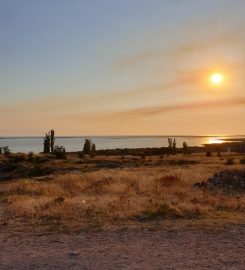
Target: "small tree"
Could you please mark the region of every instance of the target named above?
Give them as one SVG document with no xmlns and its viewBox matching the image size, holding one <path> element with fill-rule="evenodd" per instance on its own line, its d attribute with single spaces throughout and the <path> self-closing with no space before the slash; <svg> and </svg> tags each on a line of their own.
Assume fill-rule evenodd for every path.
<svg viewBox="0 0 245 270">
<path fill-rule="evenodd" d="M 187 142 L 184 141 L 183 144 L 183 153 L 184 155 L 188 154 L 188 146 Z"/>
<path fill-rule="evenodd" d="M 170 138 L 168 138 L 168 148 L 171 149 L 172 149 L 173 145 L 173 140 Z"/>
<path fill-rule="evenodd" d="M 83 149 L 83 153 L 86 154 L 90 154 L 91 149 L 92 145 L 92 143 L 90 139 L 85 138 L 85 141 Z"/>
<path fill-rule="evenodd" d="M 56 131 L 52 130 L 50 132 L 50 149 L 53 154 L 54 148 L 55 136 L 55 132 Z"/>
<path fill-rule="evenodd" d="M 9 156 L 11 153 L 11 152 L 8 146 L 4 146 L 3 148 L 3 152 L 5 156 Z"/>
<path fill-rule="evenodd" d="M 95 157 L 96 153 L 96 145 L 93 143 L 92 143 L 90 155 L 91 157 Z"/>
<path fill-rule="evenodd" d="M 45 134 L 43 145 L 44 145 L 43 147 L 43 151 L 44 153 L 48 153 L 52 152 L 53 154 L 54 148 L 55 136 L 55 132 L 54 130 L 50 130 L 49 132 Z"/>
<path fill-rule="evenodd" d="M 176 142 L 175 138 L 174 140 L 170 138 L 168 138 L 168 143 L 169 153 L 174 154 L 176 153 Z"/>
<path fill-rule="evenodd" d="M 44 145 L 43 149 L 43 152 L 46 153 L 50 153 L 50 133 L 46 133 L 44 138 L 43 147 Z"/>
<path fill-rule="evenodd" d="M 172 147 L 173 153 L 176 153 L 176 140 L 174 138 L 173 142 L 173 146 Z"/>
</svg>

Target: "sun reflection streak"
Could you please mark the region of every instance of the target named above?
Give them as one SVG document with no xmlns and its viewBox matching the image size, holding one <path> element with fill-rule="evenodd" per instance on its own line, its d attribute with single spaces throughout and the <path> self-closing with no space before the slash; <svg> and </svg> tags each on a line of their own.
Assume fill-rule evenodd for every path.
<svg viewBox="0 0 245 270">
<path fill-rule="evenodd" d="M 208 138 L 206 144 L 221 144 L 225 142 L 222 138 L 214 137 L 210 137 L 212 138 Z"/>
</svg>

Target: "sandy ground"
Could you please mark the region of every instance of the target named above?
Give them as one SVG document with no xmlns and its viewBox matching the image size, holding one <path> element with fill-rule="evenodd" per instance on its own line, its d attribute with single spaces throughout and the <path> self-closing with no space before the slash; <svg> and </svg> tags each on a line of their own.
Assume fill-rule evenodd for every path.
<svg viewBox="0 0 245 270">
<path fill-rule="evenodd" d="M 240 270 L 245 269 L 245 225 L 233 225 L 225 229 L 213 231 L 183 228 L 176 230 L 171 229 L 150 231 L 146 230 L 137 231 L 132 229 L 123 231 L 84 232 L 77 234 L 63 234 L 39 235 L 30 231 L 29 233 L 19 232 L 5 232 L 6 226 L 1 226 L 0 231 L 0 269 L 169 269 L 188 270 L 193 269 L 197 270 L 201 269 L 218 270 L 228 269 Z"/>
</svg>

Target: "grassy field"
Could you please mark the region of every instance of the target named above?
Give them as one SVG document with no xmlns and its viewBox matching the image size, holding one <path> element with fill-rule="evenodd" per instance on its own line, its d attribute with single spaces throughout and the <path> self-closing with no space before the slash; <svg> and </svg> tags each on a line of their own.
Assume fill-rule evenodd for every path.
<svg viewBox="0 0 245 270">
<path fill-rule="evenodd" d="M 12 162 L 17 164 L 13 174 L 17 179 L 0 183 L 0 201 L 5 214 L 11 222 L 23 222 L 38 225 L 60 226 L 67 229 L 102 228 L 116 226 L 122 227 L 143 225 L 152 223 L 160 225 L 167 221 L 206 223 L 245 223 L 245 198 L 244 193 L 226 192 L 217 189 L 212 191 L 192 188 L 194 183 L 206 180 L 216 172 L 228 169 L 245 169 L 245 165 L 240 163 L 242 156 L 238 154 L 224 154 L 220 157 L 215 154 L 207 158 L 204 152 L 185 156 L 181 154 L 169 156 L 149 156 L 144 158 L 131 156 L 87 157 L 81 159 L 75 154 L 68 154 L 67 160 L 57 160 L 50 156 L 35 156 L 30 160 L 22 158 L 16 159 L 12 157 Z M 37 176 L 28 175 L 28 170 L 38 170 Z M 1 164 L 5 164 L 9 158 L 1 156 Z M 226 165 L 228 159 L 232 159 L 231 165 Z"/>
</svg>

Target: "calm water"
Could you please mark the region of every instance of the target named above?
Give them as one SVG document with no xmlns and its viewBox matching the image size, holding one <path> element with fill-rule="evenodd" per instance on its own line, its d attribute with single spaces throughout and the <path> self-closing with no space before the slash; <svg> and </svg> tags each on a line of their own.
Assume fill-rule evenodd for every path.
<svg viewBox="0 0 245 270">
<path fill-rule="evenodd" d="M 150 147 L 160 147 L 168 145 L 168 136 L 148 136 L 144 137 L 142 136 L 138 137 L 134 136 L 121 136 L 111 137 L 90 137 L 96 145 L 97 149 L 131 148 Z M 43 137 L 17 137 L 13 138 L 9 137 L 2 137 L 0 140 L 0 147 L 8 145 L 12 152 L 41 152 L 43 148 Z M 185 137 L 175 136 L 170 137 L 175 138 L 177 143 L 177 147 L 182 147 L 183 142 L 186 141 L 189 146 L 201 146 L 207 143 L 223 143 L 222 139 L 245 137 L 243 136 L 217 137 L 197 136 L 189 136 Z M 54 145 L 60 145 L 65 146 L 67 151 L 81 151 L 84 143 L 85 137 L 57 137 Z"/>
</svg>

